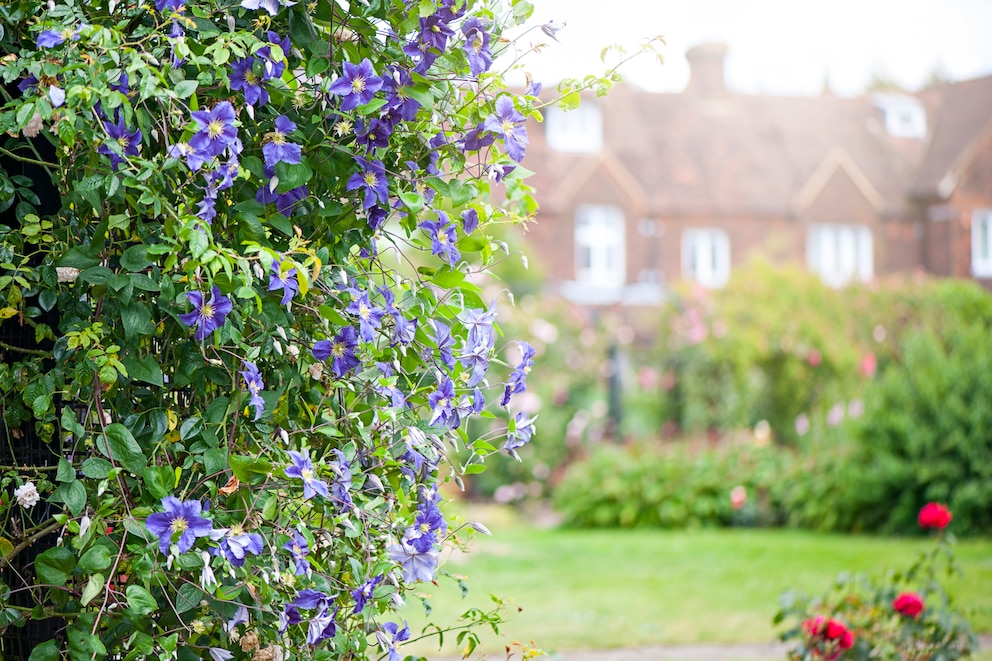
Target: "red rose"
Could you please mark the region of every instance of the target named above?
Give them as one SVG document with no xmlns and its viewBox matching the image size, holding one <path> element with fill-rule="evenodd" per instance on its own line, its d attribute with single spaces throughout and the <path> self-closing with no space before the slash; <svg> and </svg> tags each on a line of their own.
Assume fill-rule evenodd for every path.
<svg viewBox="0 0 992 661">
<path fill-rule="evenodd" d="M 849 633 L 845 625 L 841 622 L 832 619 L 827 622 L 826 633 L 826 637 L 831 640 L 842 639 Z"/>
<path fill-rule="evenodd" d="M 953 515 L 945 505 L 931 502 L 925 505 L 919 513 L 918 520 L 919 525 L 924 528 L 930 528 L 943 529 L 949 524 L 953 517 Z"/>
<path fill-rule="evenodd" d="M 924 604 L 922 599 L 918 594 L 911 592 L 901 594 L 895 598 L 892 605 L 894 610 L 904 615 L 914 618 L 918 617 L 920 613 L 924 610 Z"/>
</svg>

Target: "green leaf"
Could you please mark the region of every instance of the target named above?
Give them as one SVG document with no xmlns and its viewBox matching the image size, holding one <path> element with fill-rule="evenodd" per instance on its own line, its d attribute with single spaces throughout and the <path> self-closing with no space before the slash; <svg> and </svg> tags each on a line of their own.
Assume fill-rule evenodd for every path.
<svg viewBox="0 0 992 661">
<path fill-rule="evenodd" d="M 197 259 L 204 254 L 209 246 L 209 239 L 203 231 L 195 230 L 190 234 L 189 245 L 192 256 Z"/>
<path fill-rule="evenodd" d="M 155 328 L 152 324 L 152 311 L 143 303 L 131 303 L 121 309 L 121 323 L 124 327 L 124 336 L 130 339 L 140 335 L 149 335 L 155 332 Z"/>
<path fill-rule="evenodd" d="M 54 307 L 58 300 L 58 295 L 56 291 L 47 289 L 39 292 L 38 301 L 39 307 L 45 311 L 49 311 Z"/>
<path fill-rule="evenodd" d="M 145 291 L 159 291 L 159 285 L 149 276 L 143 273 L 134 273 L 129 277 L 134 288 Z"/>
<path fill-rule="evenodd" d="M 93 634 L 87 629 L 81 629 L 74 626 L 68 629 L 70 659 L 90 659 L 94 657 L 104 657 L 108 654 L 105 646 L 97 635 Z"/>
<path fill-rule="evenodd" d="M 272 470 L 272 466 L 271 462 L 260 458 L 233 455 L 228 458 L 230 466 L 235 475 L 243 482 L 250 483 L 254 480 L 266 475 Z"/>
<path fill-rule="evenodd" d="M 208 450 L 203 453 L 204 466 L 204 470 L 207 476 L 215 475 L 227 469 L 228 465 L 226 447 L 224 448 L 216 448 Z"/>
<path fill-rule="evenodd" d="M 81 469 L 85 476 L 92 479 L 105 479 L 112 467 L 112 464 L 106 460 L 98 457 L 90 457 L 83 461 Z"/>
<path fill-rule="evenodd" d="M 275 170 L 278 180 L 277 193 L 284 193 L 303 185 L 309 181 L 313 175 L 313 171 L 304 158 L 299 164 L 288 164 L 284 162 L 276 163 Z"/>
<path fill-rule="evenodd" d="M 113 423 L 106 428 L 105 433 L 97 438 L 96 445 L 98 450 L 109 459 L 115 460 L 133 473 L 140 475 L 147 464 L 147 460 L 131 433 L 125 426 L 119 423 Z"/>
<path fill-rule="evenodd" d="M 82 271 L 78 278 L 82 281 L 94 285 L 106 285 L 109 280 L 114 277 L 114 273 L 108 268 L 104 266 L 93 266 Z"/>
<path fill-rule="evenodd" d="M 27 661 L 60 661 L 61 656 L 58 644 L 53 640 L 34 646 L 29 656 Z"/>
<path fill-rule="evenodd" d="M 130 378 L 135 381 L 139 381 L 151 384 L 160 387 L 164 387 L 164 378 L 162 370 L 153 356 L 137 357 L 129 355 L 124 357 L 121 361 L 124 365 Z"/>
<path fill-rule="evenodd" d="M 188 98 L 194 94 L 198 86 L 198 82 L 194 80 L 182 80 L 174 86 L 174 90 L 179 98 Z"/>
<path fill-rule="evenodd" d="M 121 255 L 120 263 L 122 267 L 131 272 L 137 272 L 147 268 L 151 263 L 150 258 L 149 260 L 147 247 L 139 244 L 130 247 Z"/>
<path fill-rule="evenodd" d="M 473 464 L 466 467 L 463 472 L 467 475 L 483 473 L 487 467 L 483 464 Z"/>
<path fill-rule="evenodd" d="M 262 511 L 262 515 L 263 519 L 271 521 L 274 520 L 278 512 L 278 498 L 275 494 L 271 494 L 264 504 Z"/>
<path fill-rule="evenodd" d="M 173 485 L 173 469 L 168 466 L 149 466 L 144 470 L 143 475 L 145 484 L 152 496 L 159 500 L 171 494 Z"/>
<path fill-rule="evenodd" d="M 201 589 L 192 584 L 184 583 L 179 590 L 175 602 L 176 609 L 179 614 L 183 613 L 198 607 L 205 594 Z"/>
<path fill-rule="evenodd" d="M 66 547 L 54 547 L 40 554 L 35 561 L 35 571 L 39 581 L 44 584 L 59 586 L 64 586 L 72 573 L 75 563 L 73 554 Z"/>
<path fill-rule="evenodd" d="M 414 192 L 401 192 L 399 196 L 401 200 L 411 211 L 416 212 L 423 208 L 424 202 L 423 197 Z"/>
<path fill-rule="evenodd" d="M 68 406 L 64 408 L 60 419 L 61 427 L 79 440 L 85 435 L 85 430 L 76 418 L 76 414 L 72 408 Z"/>
<path fill-rule="evenodd" d="M 58 464 L 56 479 L 57 482 L 70 482 L 76 480 L 76 473 L 74 468 L 70 462 L 64 458 L 60 458 Z"/>
<path fill-rule="evenodd" d="M 137 585 L 129 585 L 126 590 L 126 594 L 129 610 L 135 616 L 142 617 L 151 613 L 158 609 L 158 605 L 155 599 L 147 589 Z"/>
<path fill-rule="evenodd" d="M 80 602 L 81 606 L 85 606 L 91 601 L 101 592 L 105 584 L 105 578 L 102 574 L 98 573 L 90 576 L 90 577 L 82 593 Z"/>
<path fill-rule="evenodd" d="M 113 564 L 114 557 L 110 550 L 105 546 L 101 544 L 96 544 L 84 553 L 79 559 L 76 566 L 85 574 L 92 574 L 108 568 Z"/>
<path fill-rule="evenodd" d="M 94 253 L 91 247 L 78 246 L 69 249 L 56 263 L 56 266 L 82 269 L 86 269 L 98 265 L 100 260 Z"/>
<path fill-rule="evenodd" d="M 78 480 L 61 484 L 52 497 L 65 503 L 73 515 L 77 516 L 82 512 L 86 505 L 87 494 L 84 486 Z"/>
<path fill-rule="evenodd" d="M 32 402 L 32 410 L 36 418 L 43 419 L 51 406 L 51 396 L 48 394 L 37 396 Z"/>
</svg>

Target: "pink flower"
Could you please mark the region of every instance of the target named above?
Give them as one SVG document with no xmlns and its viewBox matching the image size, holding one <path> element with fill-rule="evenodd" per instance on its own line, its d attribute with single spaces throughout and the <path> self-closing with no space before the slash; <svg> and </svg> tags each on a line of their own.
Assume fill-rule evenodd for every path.
<svg viewBox="0 0 992 661">
<path fill-rule="evenodd" d="M 861 359 L 860 370 L 863 376 L 867 378 L 871 378 L 875 375 L 877 368 L 877 359 L 874 353 L 870 352 Z"/>
<path fill-rule="evenodd" d="M 919 513 L 918 518 L 919 525 L 924 528 L 930 528 L 943 529 L 949 524 L 953 517 L 949 509 L 943 504 L 931 502 L 925 505 Z"/>
<path fill-rule="evenodd" d="M 822 355 L 816 348 L 810 350 L 807 356 L 807 360 L 810 366 L 817 367 L 821 364 L 822 360 Z"/>
<path fill-rule="evenodd" d="M 731 505 L 734 510 L 739 510 L 743 508 L 747 501 L 747 494 L 745 486 L 738 485 L 732 489 L 730 496 Z"/>
<path fill-rule="evenodd" d="M 899 595 L 895 598 L 892 604 L 893 609 L 898 612 L 909 617 L 917 618 L 924 609 L 924 604 L 922 599 L 917 593 L 907 592 Z"/>
</svg>

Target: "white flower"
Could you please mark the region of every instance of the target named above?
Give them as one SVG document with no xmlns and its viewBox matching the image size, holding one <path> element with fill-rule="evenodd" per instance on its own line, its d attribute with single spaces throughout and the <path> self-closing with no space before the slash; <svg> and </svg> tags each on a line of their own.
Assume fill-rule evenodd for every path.
<svg viewBox="0 0 992 661">
<path fill-rule="evenodd" d="M 221 648 L 211 647 L 209 649 L 209 653 L 213 660 L 214 661 L 227 661 L 235 656 L 229 651 Z"/>
<path fill-rule="evenodd" d="M 209 591 L 211 586 L 214 586 L 218 584 L 213 571 L 210 565 L 210 555 L 205 551 L 201 552 L 204 563 L 201 573 L 201 586 L 205 591 Z"/>
<path fill-rule="evenodd" d="M 18 503 L 25 509 L 32 507 L 40 500 L 40 496 L 34 483 L 30 481 L 14 490 L 14 495 Z"/>
</svg>

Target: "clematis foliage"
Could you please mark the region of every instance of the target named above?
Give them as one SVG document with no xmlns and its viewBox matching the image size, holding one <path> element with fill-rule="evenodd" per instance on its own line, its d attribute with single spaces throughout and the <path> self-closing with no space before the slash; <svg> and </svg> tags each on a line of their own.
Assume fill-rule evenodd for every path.
<svg viewBox="0 0 992 661">
<path fill-rule="evenodd" d="M 501 339 L 491 297 L 484 296 L 477 278 L 507 247 L 490 236 L 495 224 L 528 222 L 536 211 L 524 168 L 527 118 L 540 118 L 539 86 L 513 91 L 494 68 L 516 44 L 502 35 L 532 12 L 527 1 L 288 0 L 155 0 L 13 0 L 0 6 L 0 213 L 0 321 L 35 335 L 35 346 L 3 345 L 0 366 L 4 441 L 15 449 L 26 428 L 47 441 L 58 466 L 0 465 L 3 564 L 13 563 L 35 540 L 57 534 L 58 544 L 40 554 L 19 584 L 0 585 L 0 629 L 52 616 L 65 628 L 31 658 L 197 659 L 400 658 L 396 648 L 411 635 L 398 609 L 419 586 L 443 576 L 441 548 L 463 534 L 444 517 L 441 486 L 482 470 L 485 456 L 530 442 L 534 420 L 512 410 L 534 358 L 527 353 L 506 383 L 488 366 L 516 360 L 523 338 Z M 466 420 L 479 415 L 505 421 L 477 439 L 468 436 Z M 612 73 L 561 89 L 571 99 L 582 86 L 602 90 L 616 78 Z"/>
</svg>

